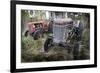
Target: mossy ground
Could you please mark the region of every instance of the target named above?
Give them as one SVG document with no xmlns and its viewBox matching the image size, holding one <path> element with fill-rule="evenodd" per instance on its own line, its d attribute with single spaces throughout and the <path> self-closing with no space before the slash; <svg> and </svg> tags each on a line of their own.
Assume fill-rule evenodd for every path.
<svg viewBox="0 0 100 73">
<path fill-rule="evenodd" d="M 65 61 L 70 60 L 74 60 L 72 51 L 71 53 L 68 53 L 67 47 L 66 49 L 62 47 L 57 46 L 53 46 L 49 48 L 48 53 L 45 53 L 43 50 L 43 46 L 45 41 L 48 36 L 48 34 L 45 34 L 43 38 L 39 38 L 38 40 L 34 40 L 33 37 L 29 36 L 28 37 L 22 36 L 21 43 L 21 62 L 27 63 L 28 62 L 43 62 L 47 61 L 45 62 L 50 61 L 62 61 L 67 60 Z M 83 60 L 91 58 L 90 57 L 90 55 L 89 50 L 90 52 L 89 45 L 89 30 L 86 29 L 83 34 L 81 44 L 82 45 L 80 49 L 79 60 Z"/>
</svg>

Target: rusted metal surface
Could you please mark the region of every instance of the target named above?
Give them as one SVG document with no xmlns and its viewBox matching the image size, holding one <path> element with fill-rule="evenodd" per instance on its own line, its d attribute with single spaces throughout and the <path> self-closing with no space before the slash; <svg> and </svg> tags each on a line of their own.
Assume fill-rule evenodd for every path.
<svg viewBox="0 0 100 73">
<path fill-rule="evenodd" d="M 44 21 L 40 21 L 36 22 L 29 22 L 28 25 L 29 32 L 32 33 L 39 27 L 43 28 L 44 31 L 47 31 L 48 29 L 48 22 Z"/>
</svg>

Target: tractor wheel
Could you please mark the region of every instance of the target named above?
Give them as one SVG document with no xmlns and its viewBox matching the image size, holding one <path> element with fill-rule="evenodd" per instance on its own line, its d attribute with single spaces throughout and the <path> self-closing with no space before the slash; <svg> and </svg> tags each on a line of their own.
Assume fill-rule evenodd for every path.
<svg viewBox="0 0 100 73">
<path fill-rule="evenodd" d="M 47 38 L 47 39 L 44 44 L 44 51 L 47 52 L 48 52 L 49 47 L 52 45 L 53 41 L 52 37 L 51 37 Z"/>
<path fill-rule="evenodd" d="M 40 31 L 35 31 L 33 36 L 34 38 L 34 40 L 38 40 L 39 37 L 40 39 L 41 33 L 40 35 Z"/>
<path fill-rule="evenodd" d="M 26 38 L 29 34 L 29 30 L 26 30 L 25 34 L 24 35 Z"/>
</svg>

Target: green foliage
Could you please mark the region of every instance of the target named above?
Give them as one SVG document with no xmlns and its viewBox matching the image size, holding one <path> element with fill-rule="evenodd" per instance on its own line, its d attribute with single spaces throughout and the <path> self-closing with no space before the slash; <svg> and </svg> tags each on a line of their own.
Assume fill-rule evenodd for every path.
<svg viewBox="0 0 100 73">
<path fill-rule="evenodd" d="M 25 31 L 26 27 L 26 25 L 30 20 L 28 10 L 21 10 L 21 32 Z"/>
<path fill-rule="evenodd" d="M 82 43 L 82 45 L 80 53 L 80 59 L 89 59 L 90 57 L 90 48 L 89 50 L 90 46 L 89 48 L 90 44 L 90 34 L 88 33 L 90 33 L 89 29 L 86 29 L 83 34 L 81 45 Z"/>
<path fill-rule="evenodd" d="M 89 49 L 90 37 L 90 30 L 88 29 L 86 29 L 83 34 L 82 40 L 82 44 L 86 46 L 85 47 Z"/>
<path fill-rule="evenodd" d="M 34 11 L 35 13 L 34 18 L 33 16 L 34 20 L 34 21 L 38 21 L 42 19 L 45 19 L 45 11 L 38 10 Z"/>
<path fill-rule="evenodd" d="M 28 10 L 21 10 L 21 15 L 24 19 L 24 17 L 29 17 L 29 15 Z"/>
<path fill-rule="evenodd" d="M 21 61 L 24 62 L 36 62 L 51 61 L 57 61 L 68 60 L 72 60 L 73 58 L 71 54 L 68 54 L 68 52 L 65 48 L 57 46 L 54 46 L 49 48 L 49 52 L 47 53 L 41 52 L 43 46 L 43 42 L 45 42 L 41 40 L 41 38 L 37 40 L 33 40 L 33 38 L 29 36 L 30 37 L 26 37 L 22 36 L 22 42 L 21 57 Z M 45 34 L 45 39 L 47 37 Z"/>
</svg>

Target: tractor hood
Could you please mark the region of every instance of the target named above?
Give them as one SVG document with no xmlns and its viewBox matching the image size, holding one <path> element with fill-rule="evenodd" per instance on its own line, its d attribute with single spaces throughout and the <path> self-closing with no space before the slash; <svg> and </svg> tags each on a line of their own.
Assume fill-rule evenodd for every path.
<svg viewBox="0 0 100 73">
<path fill-rule="evenodd" d="M 73 20 L 71 18 L 68 18 L 64 19 L 54 19 L 54 23 L 57 25 L 65 25 L 73 23 Z"/>
</svg>

